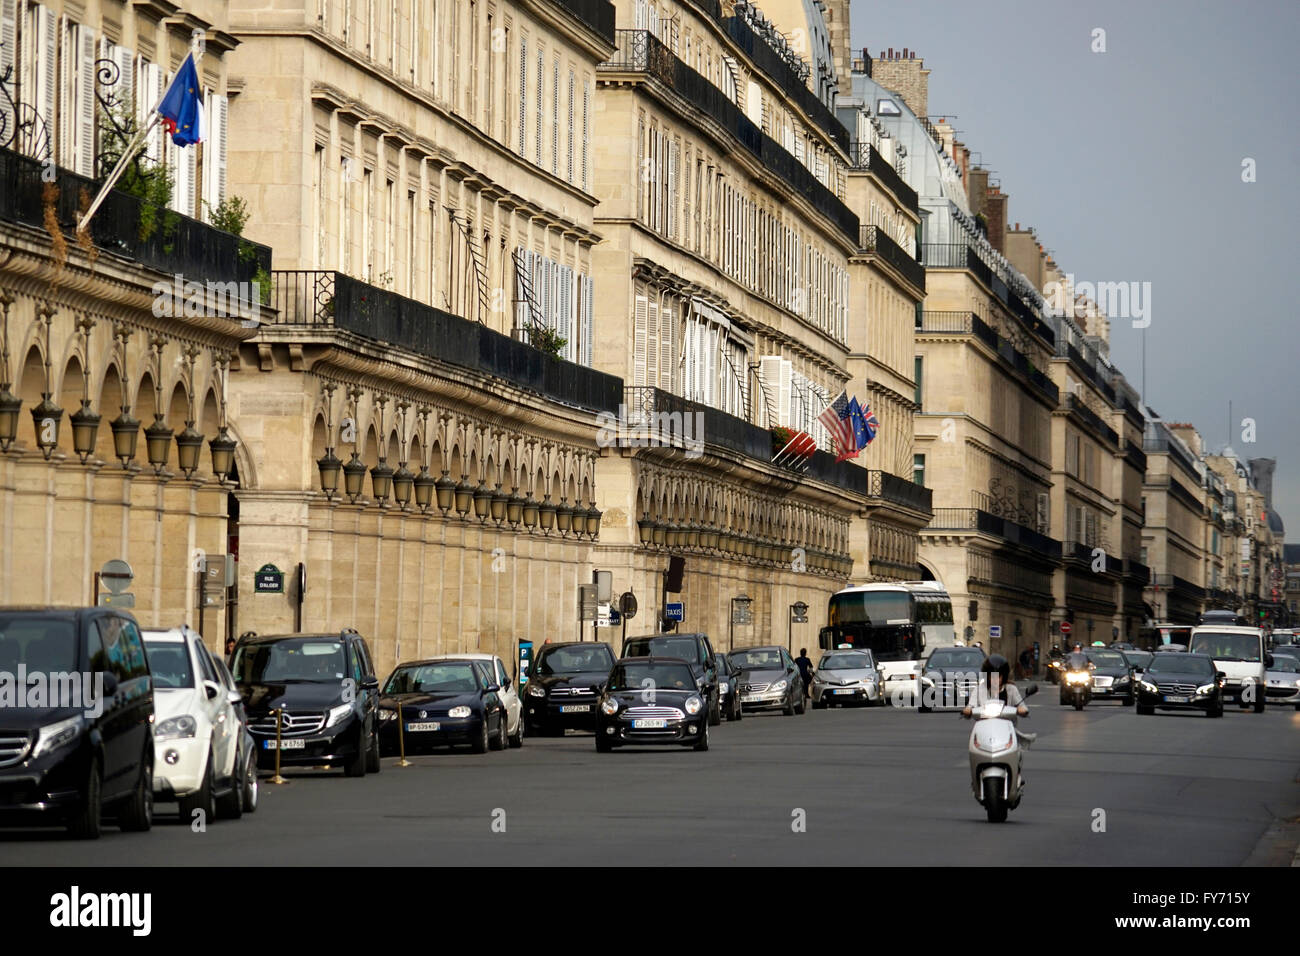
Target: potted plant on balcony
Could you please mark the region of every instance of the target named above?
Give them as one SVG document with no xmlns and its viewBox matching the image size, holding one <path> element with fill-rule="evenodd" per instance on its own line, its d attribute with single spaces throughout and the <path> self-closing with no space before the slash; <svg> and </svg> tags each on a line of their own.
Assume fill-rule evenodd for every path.
<svg viewBox="0 0 1300 956">
<path fill-rule="evenodd" d="M 568 340 L 560 336 L 557 331 L 539 322 L 532 329 L 530 333 L 530 345 L 554 357 L 559 357 Z"/>
<path fill-rule="evenodd" d="M 816 441 L 804 431 L 776 425 L 770 429 L 772 444 L 772 459 L 774 464 L 801 468 L 806 466 L 816 449 Z"/>
</svg>

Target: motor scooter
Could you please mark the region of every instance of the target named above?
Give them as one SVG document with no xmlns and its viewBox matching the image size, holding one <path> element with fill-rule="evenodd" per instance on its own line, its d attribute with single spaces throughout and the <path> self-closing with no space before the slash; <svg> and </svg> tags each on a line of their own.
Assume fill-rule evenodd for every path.
<svg viewBox="0 0 1300 956">
<path fill-rule="evenodd" d="M 1067 665 L 1063 668 L 1064 672 L 1060 679 L 1060 702 L 1062 706 L 1073 704 L 1076 710 L 1081 710 L 1090 701 L 1092 694 L 1093 669 L 1091 664 L 1085 667 L 1078 667 Z"/>
<path fill-rule="evenodd" d="M 1015 721 L 1016 707 L 995 699 L 973 707 L 971 717 L 975 721 L 969 741 L 969 753 L 972 787 L 975 798 L 986 810 L 988 823 L 1005 822 L 1009 810 L 1017 808 L 1023 795 L 1021 772 L 1022 748 Z M 1024 693 L 1026 698 L 1037 693 L 1037 685 L 1030 685 Z M 1026 745 L 1033 739 L 1032 735 L 1026 735 Z"/>
</svg>

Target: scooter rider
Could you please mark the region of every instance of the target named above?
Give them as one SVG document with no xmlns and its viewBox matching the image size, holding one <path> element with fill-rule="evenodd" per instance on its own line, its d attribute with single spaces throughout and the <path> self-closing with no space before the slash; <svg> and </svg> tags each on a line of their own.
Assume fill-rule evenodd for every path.
<svg viewBox="0 0 1300 956">
<path fill-rule="evenodd" d="M 1015 732 L 1021 747 L 1027 747 L 1036 740 L 1038 735 L 1020 732 L 1017 717 L 1027 717 L 1029 713 L 1024 696 L 1017 686 L 1010 681 L 1010 664 L 1002 655 L 994 654 L 987 658 L 982 667 L 985 679 L 973 689 L 966 705 L 961 712 L 962 716 L 968 718 L 972 716 L 974 710 L 993 700 L 999 700 L 1015 708 L 1014 715 L 1005 716 L 1016 728 Z M 1022 773 L 1018 782 L 1018 787 L 1023 787 L 1024 778 Z"/>
</svg>

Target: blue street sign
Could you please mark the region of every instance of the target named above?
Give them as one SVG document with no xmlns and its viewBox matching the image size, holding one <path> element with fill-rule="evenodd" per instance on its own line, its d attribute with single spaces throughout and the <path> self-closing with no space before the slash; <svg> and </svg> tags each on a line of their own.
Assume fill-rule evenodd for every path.
<svg viewBox="0 0 1300 956">
<path fill-rule="evenodd" d="M 1001 626 L 997 625 L 990 625 L 989 630 L 991 638 L 1000 638 L 1002 630 Z"/>
<path fill-rule="evenodd" d="M 680 622 L 684 621 L 684 602 L 676 602 L 666 604 L 665 615 L 668 620 Z"/>
<path fill-rule="evenodd" d="M 619 625 L 621 622 L 621 616 L 617 608 L 611 606 L 609 613 L 609 625 Z"/>
<path fill-rule="evenodd" d="M 519 642 L 518 655 L 518 670 L 517 675 L 520 688 L 527 683 L 529 679 L 529 673 L 532 657 L 533 645 L 531 641 L 522 640 Z"/>
</svg>

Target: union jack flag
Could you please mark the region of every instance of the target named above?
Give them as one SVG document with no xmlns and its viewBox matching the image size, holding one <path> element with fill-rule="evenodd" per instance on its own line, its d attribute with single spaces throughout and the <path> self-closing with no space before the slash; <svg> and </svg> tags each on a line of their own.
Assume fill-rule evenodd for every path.
<svg viewBox="0 0 1300 956">
<path fill-rule="evenodd" d="M 818 420 L 823 424 L 838 447 L 837 462 L 856 456 L 859 450 L 854 429 L 851 420 L 851 404 L 845 390 L 818 416 Z"/>
</svg>

